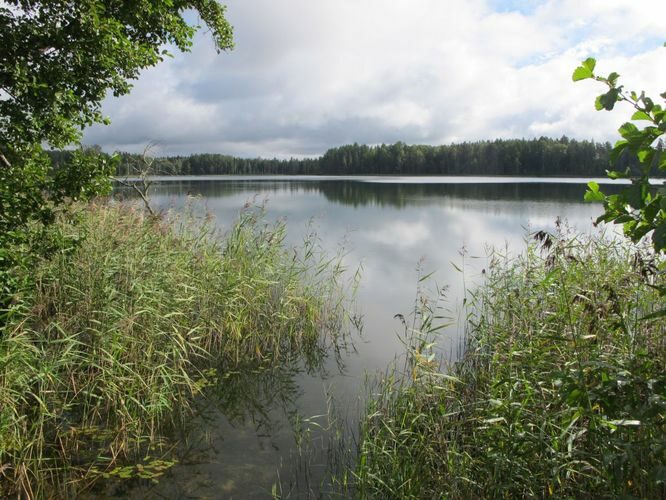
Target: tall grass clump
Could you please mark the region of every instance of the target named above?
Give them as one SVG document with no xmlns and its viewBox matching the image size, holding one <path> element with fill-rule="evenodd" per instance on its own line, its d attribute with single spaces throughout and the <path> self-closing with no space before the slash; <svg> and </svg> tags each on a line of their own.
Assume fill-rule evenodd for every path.
<svg viewBox="0 0 666 500">
<path fill-rule="evenodd" d="M 34 270 L 33 285 L 16 298 L 10 322 L 0 330 L 0 496 L 17 495 L 29 497 L 70 496 L 90 484 L 96 477 L 117 471 L 117 467 L 165 441 L 168 430 L 190 415 L 192 400 L 216 380 L 224 384 L 224 374 L 240 367 L 272 366 L 297 360 L 307 367 L 317 367 L 331 345 L 338 346 L 343 311 L 339 291 L 340 260 L 323 260 L 312 239 L 299 250 L 284 245 L 284 224 L 264 224 L 259 211 L 245 210 L 231 232 L 220 238 L 210 222 L 190 217 L 152 217 L 130 206 L 102 204 L 80 208 L 77 224 L 58 222 L 69 243 Z M 155 466 L 155 477 L 168 465 Z"/>
<path fill-rule="evenodd" d="M 482 287 L 470 294 L 464 355 L 449 367 L 424 354 L 433 319 L 432 306 L 424 301 L 421 310 L 425 327 L 416 329 L 407 373 L 393 372 L 381 383 L 362 424 L 359 462 L 356 471 L 358 496 L 384 498 L 478 498 L 539 497 L 662 498 L 666 496 L 666 319 L 653 312 L 663 309 L 663 299 L 655 287 L 663 283 L 663 259 L 623 241 L 540 232 L 520 258 L 492 255 Z"/>
</svg>

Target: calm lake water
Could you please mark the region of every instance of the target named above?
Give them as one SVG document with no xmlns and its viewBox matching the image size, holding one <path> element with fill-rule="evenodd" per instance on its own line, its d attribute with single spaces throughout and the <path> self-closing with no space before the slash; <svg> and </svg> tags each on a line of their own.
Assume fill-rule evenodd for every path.
<svg viewBox="0 0 666 500">
<path fill-rule="evenodd" d="M 403 329 L 395 314 L 409 315 L 414 303 L 420 266 L 422 274 L 434 273 L 428 281 L 431 286 L 448 286 L 447 305 L 455 319 L 463 294 L 463 281 L 468 289 L 480 282 L 490 246 L 520 253 L 530 232 L 541 230 L 553 231 L 558 216 L 580 232 L 592 231 L 592 219 L 601 212 L 601 206 L 582 202 L 586 179 L 437 178 L 235 177 L 183 177 L 160 180 L 152 189 L 153 204 L 158 208 L 182 210 L 190 196 L 201 197 L 200 203 L 215 216 L 219 227 L 229 228 L 246 202 L 266 203 L 268 220 L 286 217 L 289 243 L 297 245 L 314 225 L 322 246 L 332 254 L 345 247 L 345 262 L 352 273 L 361 265 L 361 280 L 356 307 L 362 316 L 363 329 L 353 337 L 355 350 L 343 356 L 344 370 L 342 374 L 332 360 L 327 367 L 327 374 L 307 375 L 294 366 L 277 372 L 230 376 L 218 400 L 209 400 L 183 442 L 179 454 L 180 463 L 157 485 L 121 485 L 112 493 L 118 496 L 184 498 L 269 498 L 273 487 L 291 497 L 319 496 L 326 463 L 328 442 L 326 412 L 332 400 L 352 428 L 367 391 L 366 375 L 381 374 L 403 349 L 399 334 Z M 454 326 L 441 331 L 439 344 L 446 357 L 456 357 L 462 327 Z M 312 452 L 306 454 L 296 444 L 294 421 L 310 431 Z"/>
</svg>

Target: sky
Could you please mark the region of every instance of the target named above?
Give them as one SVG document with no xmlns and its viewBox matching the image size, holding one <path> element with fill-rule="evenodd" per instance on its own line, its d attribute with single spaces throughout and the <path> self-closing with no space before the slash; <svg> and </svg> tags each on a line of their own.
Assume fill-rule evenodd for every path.
<svg viewBox="0 0 666 500">
<path fill-rule="evenodd" d="M 665 0 L 227 0 L 227 17 L 234 27 L 235 49 L 218 54 L 206 29 L 199 30 L 191 53 L 174 52 L 174 57 L 143 72 L 129 95 L 104 100 L 103 111 L 113 122 L 108 126 L 97 125 L 84 131 L 84 143 L 101 145 L 105 149 L 138 152 L 153 144 L 153 155 L 172 155 L 210 152 L 246 157 L 306 157 L 322 155 L 328 148 L 351 143 L 380 144 L 401 141 L 410 144 L 439 144 L 500 138 L 567 137 L 614 142 L 618 127 L 631 116 L 626 106 L 609 113 L 594 110 L 594 97 L 604 90 L 601 83 L 586 81 L 573 83 L 570 75 L 583 58 L 595 57 L 600 75 L 616 71 L 627 89 L 643 91 L 655 98 L 666 89 Z"/>
</svg>

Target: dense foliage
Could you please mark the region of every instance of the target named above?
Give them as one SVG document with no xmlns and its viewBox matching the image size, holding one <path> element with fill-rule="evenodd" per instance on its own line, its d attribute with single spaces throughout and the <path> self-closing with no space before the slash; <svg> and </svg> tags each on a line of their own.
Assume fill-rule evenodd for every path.
<svg viewBox="0 0 666 500">
<path fill-rule="evenodd" d="M 132 88 L 128 81 L 137 77 L 142 69 L 155 65 L 166 55 L 165 43 L 187 51 L 197 27 L 187 24 L 185 9 L 194 9 L 209 28 L 219 50 L 232 46 L 232 30 L 224 16 L 224 8 L 214 0 L 140 0 L 129 2 L 109 0 L 8 0 L 0 4 L 0 316 L 8 312 L 20 272 L 15 272 L 17 267 L 32 265 L 48 246 L 39 242 L 62 237 L 50 231 L 50 224 L 69 201 L 85 199 L 110 191 L 110 175 L 115 169 L 114 161 L 93 150 L 79 151 L 56 169 L 51 168 L 50 158 L 41 150 L 44 144 L 57 148 L 78 143 L 83 128 L 96 122 L 106 122 L 101 113 L 101 102 L 109 94 L 124 95 Z"/>
<path fill-rule="evenodd" d="M 154 218 L 133 207 L 106 205 L 75 208 L 81 220 L 75 225 L 61 216 L 52 224 L 72 238 L 61 241 L 56 253 L 33 269 L 21 269 L 37 282 L 18 291 L 23 306 L 0 331 L 0 498 L 72 498 L 102 475 L 153 478 L 160 476 L 168 465 L 160 461 L 151 471 L 144 459 L 163 456 L 172 465 L 173 425 L 192 419 L 194 399 L 212 385 L 227 390 L 229 374 L 297 363 L 309 370 L 318 370 L 332 343 L 338 344 L 343 303 L 338 293 L 340 271 L 338 259 L 321 256 L 313 236 L 300 250 L 284 245 L 285 224 L 266 224 L 257 210 L 246 210 L 226 238 L 220 239 L 208 222 L 192 216 Z"/>
<path fill-rule="evenodd" d="M 631 178 L 632 185 L 618 194 L 607 196 L 600 192 L 598 185 L 591 183 L 587 199 L 604 201 L 605 212 L 597 221 L 623 224 L 625 234 L 636 242 L 651 232 L 652 245 L 658 251 L 666 251 L 666 187 L 654 188 L 650 185 L 650 178 L 656 175 L 663 177 L 666 173 L 666 155 L 662 155 L 663 145 L 661 139 L 666 132 L 666 109 L 642 92 L 626 91 L 623 85 L 618 84 L 619 75 L 614 72 L 605 77 L 594 74 L 596 62 L 593 58 L 587 58 L 573 73 L 573 81 L 593 79 L 606 85 L 609 90 L 596 98 L 596 110 L 613 110 L 617 103 L 628 103 L 634 110 L 630 120 L 648 124 L 641 127 L 631 122 L 624 123 L 618 130 L 622 138 L 616 143 L 611 153 L 613 168 L 607 173 L 612 179 Z M 633 172 L 623 167 L 622 159 L 631 157 L 639 167 Z M 659 95 L 666 104 L 666 91 Z"/>
<path fill-rule="evenodd" d="M 224 7 L 214 0 L 137 0 L 130 2 L 106 0 L 9 0 L 0 9 L 0 86 L 5 96 L 0 102 L 0 144 L 3 149 L 19 150 L 21 145 L 32 145 L 46 142 L 57 148 L 78 141 L 82 127 L 104 120 L 99 106 L 107 93 L 122 95 L 128 93 L 131 87 L 129 80 L 136 79 L 142 69 L 156 65 L 166 55 L 165 44 L 171 44 L 181 50 L 188 50 L 196 28 L 188 24 L 183 15 L 185 9 L 195 9 L 204 23 L 209 27 L 216 44 L 221 49 L 231 48 L 232 31 L 224 16 Z"/>
<path fill-rule="evenodd" d="M 110 190 L 109 177 L 116 168 L 114 158 L 92 151 L 79 150 L 71 153 L 67 166 L 54 171 L 49 158 L 37 145 L 29 150 L 24 148 L 25 157 L 6 165 L 0 165 L 0 325 L 17 304 L 13 294 L 21 285 L 21 280 L 31 278 L 19 269 L 32 267 L 38 257 L 52 253 L 59 245 L 61 239 L 67 237 L 51 224 L 66 208 L 69 201 L 89 198 Z"/>
<path fill-rule="evenodd" d="M 218 175 L 223 174 L 232 175 L 269 174 L 281 175 L 286 174 L 300 175 L 316 174 L 318 170 L 318 161 L 314 159 L 290 159 L 286 160 L 255 158 L 242 158 L 219 154 L 195 154 L 188 156 L 157 157 L 152 160 L 152 167 L 155 173 L 159 175 Z M 125 153 L 120 153 L 121 159 L 116 172 L 117 176 L 133 176 L 143 168 L 141 155 Z"/>
<path fill-rule="evenodd" d="M 555 139 L 543 138 L 528 140 L 501 140 L 473 142 L 438 146 L 397 144 L 372 146 L 353 144 L 330 149 L 322 157 L 311 159 L 249 159 L 217 154 L 208 154 L 155 158 L 154 167 L 156 172 L 163 175 L 250 174 L 369 175 L 499 175 L 599 177 L 604 175 L 608 165 L 611 147 L 609 143 L 596 143 L 592 141 L 579 141 L 565 137 Z M 133 175 L 141 164 L 141 156 L 124 153 L 117 169 L 117 176 Z"/>
<path fill-rule="evenodd" d="M 348 174 L 443 175 L 514 175 L 537 176 L 594 176 L 602 174 L 607 165 L 608 145 L 587 141 L 578 141 L 565 137 L 554 139 L 543 138 L 528 140 L 505 140 L 485 141 L 438 146 L 410 145 L 399 143 L 375 147 L 352 145 L 329 150 L 320 160 L 321 174 Z"/>
<path fill-rule="evenodd" d="M 656 272 L 660 257 L 647 248 L 638 248 L 624 241 L 539 233 L 540 248 L 534 240 L 525 254 L 515 259 L 497 253 L 491 254 L 483 285 L 468 296 L 467 335 L 464 357 L 452 366 L 441 367 L 433 344 L 442 312 L 426 297 L 420 296 L 413 323 L 405 333 L 410 339 L 406 371 L 392 373 L 380 385 L 371 402 L 362 425 L 357 491 L 361 498 L 663 498 L 666 493 L 666 427 L 663 414 L 666 406 L 666 374 L 662 360 L 666 358 L 666 319 L 643 320 L 661 306 L 661 299 L 654 287 L 665 279 Z"/>
</svg>

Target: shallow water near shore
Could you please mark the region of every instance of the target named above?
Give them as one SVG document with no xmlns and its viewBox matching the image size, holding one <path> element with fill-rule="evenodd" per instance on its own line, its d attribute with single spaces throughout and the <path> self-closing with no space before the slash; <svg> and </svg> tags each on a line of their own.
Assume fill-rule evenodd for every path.
<svg viewBox="0 0 666 500">
<path fill-rule="evenodd" d="M 309 373 L 297 364 L 269 372 L 231 376 L 214 395 L 201 403 L 200 413 L 184 432 L 177 453 L 180 461 L 158 482 L 116 484 L 106 491 L 106 496 L 204 498 L 262 498 L 278 492 L 282 497 L 326 496 L 325 475 L 330 443 L 331 403 L 346 417 L 345 426 L 352 429 L 367 390 L 366 377 L 381 373 L 404 349 L 399 335 L 404 329 L 396 314 L 410 318 L 419 277 L 433 272 L 427 284 L 444 288 L 452 326 L 440 331 L 439 346 L 446 358 L 457 356 L 461 332 L 460 308 L 463 292 L 481 281 L 490 246 L 519 253 L 531 231 L 553 231 L 558 217 L 581 232 L 593 231 L 592 221 L 601 211 L 600 205 L 584 203 L 585 179 L 522 179 L 517 182 L 494 178 L 406 178 L 226 177 L 212 178 L 162 178 L 152 186 L 152 203 L 158 209 L 184 210 L 193 197 L 201 198 L 194 206 L 213 215 L 222 231 L 231 227 L 243 205 L 265 203 L 268 219 L 286 218 L 288 244 L 297 245 L 315 229 L 321 246 L 332 255 L 343 249 L 345 262 L 350 273 L 362 268 L 356 307 L 362 318 L 362 332 L 354 332 L 353 349 L 341 354 L 342 372 L 333 356 L 316 371 Z M 130 194 L 120 188 L 117 195 Z"/>
</svg>

